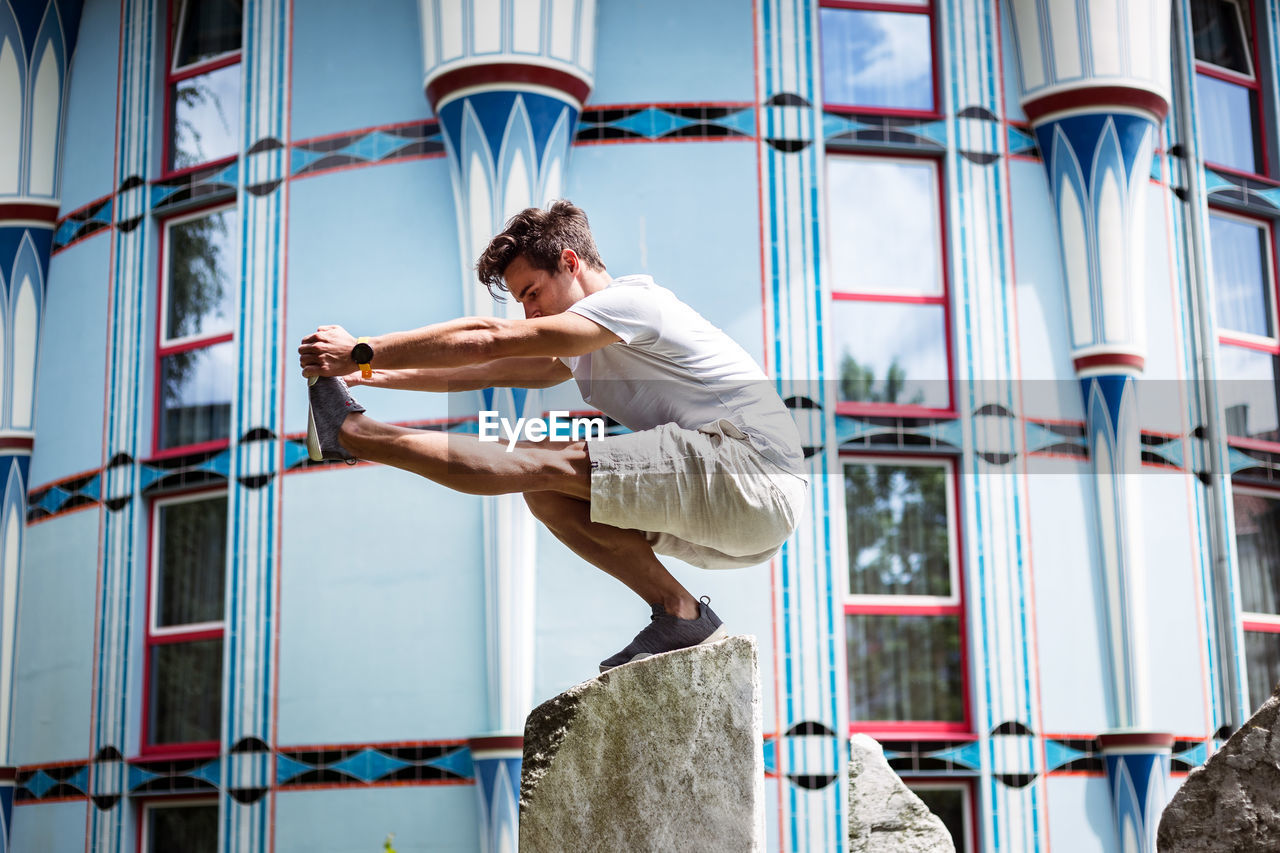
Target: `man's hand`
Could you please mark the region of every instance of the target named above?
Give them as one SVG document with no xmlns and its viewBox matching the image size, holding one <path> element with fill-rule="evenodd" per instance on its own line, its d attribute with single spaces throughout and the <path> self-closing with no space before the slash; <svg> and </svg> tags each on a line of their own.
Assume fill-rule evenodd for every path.
<svg viewBox="0 0 1280 853">
<path fill-rule="evenodd" d="M 319 327 L 316 332 L 304 338 L 298 349 L 303 375 L 308 378 L 318 376 L 343 376 L 353 371 L 357 366 L 349 356 L 356 343 L 356 339 L 340 326 L 328 325 Z"/>
</svg>

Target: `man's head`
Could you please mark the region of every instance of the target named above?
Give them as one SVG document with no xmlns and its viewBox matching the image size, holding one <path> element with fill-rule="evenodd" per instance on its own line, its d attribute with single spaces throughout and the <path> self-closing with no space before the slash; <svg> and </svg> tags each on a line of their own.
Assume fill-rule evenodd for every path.
<svg viewBox="0 0 1280 853">
<path fill-rule="evenodd" d="M 566 266 L 573 266 L 575 261 L 566 255 L 566 249 L 576 257 L 576 263 L 598 272 L 604 272 L 605 266 L 599 255 L 584 212 L 568 200 L 553 202 L 549 209 L 528 208 L 509 219 L 502 232 L 493 237 L 477 263 L 477 272 L 480 280 L 496 298 L 501 299 L 500 291 L 517 291 L 506 275 L 518 257 L 523 260 L 515 269 L 523 272 L 526 267 L 555 277 L 575 270 L 566 270 Z"/>
</svg>

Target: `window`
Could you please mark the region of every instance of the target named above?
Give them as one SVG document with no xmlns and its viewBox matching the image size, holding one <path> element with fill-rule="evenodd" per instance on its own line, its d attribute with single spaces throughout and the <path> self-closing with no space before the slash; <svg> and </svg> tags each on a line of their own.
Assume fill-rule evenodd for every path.
<svg viewBox="0 0 1280 853">
<path fill-rule="evenodd" d="M 226 572 L 227 500 L 225 493 L 203 493 L 158 499 L 153 504 L 147 640 L 147 692 L 144 725 L 144 749 L 150 751 L 217 752 L 221 736 L 221 711 L 223 628 Z"/>
<path fill-rule="evenodd" d="M 1211 165 L 1249 174 L 1262 175 L 1267 173 L 1266 151 L 1260 121 L 1261 86 L 1256 64 L 1254 10 L 1248 0 L 1190 0 L 1196 59 L 1196 85 L 1201 151 L 1204 160 Z"/>
<path fill-rule="evenodd" d="M 218 807 L 216 802 L 201 802 L 184 801 L 171 803 L 148 803 L 143 807 L 142 836 L 140 848 L 143 853 L 170 853 L 175 850 L 184 853 L 216 853 L 218 838 Z"/>
<path fill-rule="evenodd" d="M 239 223 L 236 208 L 225 208 L 168 220 L 164 229 L 157 381 L 159 386 L 155 451 L 206 449 L 211 443 L 227 441 L 230 431 L 231 406 L 235 385 L 233 334 L 233 305 L 238 281 Z"/>
<path fill-rule="evenodd" d="M 1245 647 L 1249 699 L 1252 707 L 1259 707 L 1271 694 L 1280 678 L 1280 493 L 1253 490 L 1237 485 L 1233 489 L 1233 498 Z"/>
<path fill-rule="evenodd" d="M 848 542 L 848 596 L 845 606 L 849 694 L 851 727 L 858 730 L 910 729 L 924 733 L 969 731 L 964 670 L 962 601 L 958 562 L 954 472 L 949 460 L 847 458 L 843 464 Z"/>
<path fill-rule="evenodd" d="M 171 172 L 235 157 L 240 149 L 240 76 L 242 3 L 237 0 L 176 0 L 171 7 L 168 74 L 165 171 Z"/>
<path fill-rule="evenodd" d="M 1210 212 L 1209 242 L 1212 259 L 1212 280 L 1218 332 L 1219 395 L 1223 405 L 1228 435 L 1234 440 L 1280 442 L 1280 410 L 1277 399 L 1280 339 L 1277 335 L 1277 320 L 1273 231 L 1272 223 L 1215 210 Z"/>
<path fill-rule="evenodd" d="M 968 853 L 976 848 L 973 843 L 972 797 L 969 784 L 963 782 L 929 781 L 910 778 L 904 780 L 912 792 L 919 796 L 932 813 L 940 818 L 950 833 L 957 853 Z"/>
<path fill-rule="evenodd" d="M 934 115 L 938 110 L 933 51 L 932 4 L 926 0 L 901 0 L 874 3 L 824 0 L 820 13 L 824 104 L 830 109 Z"/>
<path fill-rule="evenodd" d="M 849 414 L 938 414 L 953 409 L 951 389 L 948 302 L 944 260 L 940 163 L 930 158 L 847 155 L 832 154 L 827 161 L 830 272 L 834 299 L 830 329 L 839 380 L 839 410 Z"/>
</svg>

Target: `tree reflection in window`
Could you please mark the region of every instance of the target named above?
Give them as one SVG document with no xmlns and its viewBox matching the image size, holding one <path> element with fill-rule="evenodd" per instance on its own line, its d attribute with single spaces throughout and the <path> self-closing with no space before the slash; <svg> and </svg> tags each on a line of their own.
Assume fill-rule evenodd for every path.
<svg viewBox="0 0 1280 853">
<path fill-rule="evenodd" d="M 904 594 L 948 597 L 951 593 L 946 469 L 938 466 L 877 464 L 846 464 L 845 469 L 845 494 L 849 556 L 850 595 Z"/>
</svg>

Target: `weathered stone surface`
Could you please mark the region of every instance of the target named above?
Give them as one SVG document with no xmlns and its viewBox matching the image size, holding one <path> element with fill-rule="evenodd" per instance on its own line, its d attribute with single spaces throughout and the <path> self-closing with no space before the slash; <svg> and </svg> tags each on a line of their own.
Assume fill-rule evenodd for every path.
<svg viewBox="0 0 1280 853">
<path fill-rule="evenodd" d="M 1192 771 L 1165 809 L 1158 828 L 1157 849 L 1162 853 L 1247 851 L 1253 853 L 1280 851 L 1280 737 L 1276 736 L 1277 719 L 1280 715 L 1280 688 L 1273 694 L 1246 724 L 1233 735 L 1203 766 Z"/>
<path fill-rule="evenodd" d="M 866 735 L 858 734 L 851 739 L 851 755 L 849 767 L 849 853 L 955 853 L 954 843 L 944 824 L 902 781 L 885 760 L 880 744 Z"/>
<path fill-rule="evenodd" d="M 709 645 L 663 654 L 625 665 L 576 686 L 536 708 L 526 721 L 521 791 L 519 844 L 521 853 L 563 853 L 567 851 L 721 851 L 739 853 L 764 849 L 764 777 L 759 680 L 755 639 L 737 636 Z"/>
</svg>

